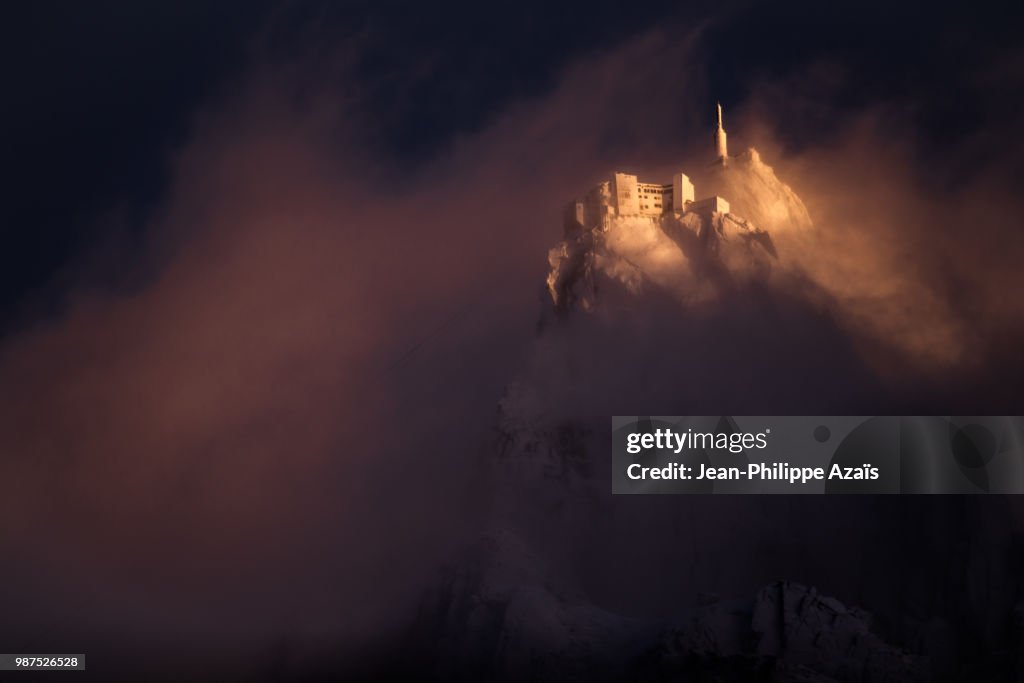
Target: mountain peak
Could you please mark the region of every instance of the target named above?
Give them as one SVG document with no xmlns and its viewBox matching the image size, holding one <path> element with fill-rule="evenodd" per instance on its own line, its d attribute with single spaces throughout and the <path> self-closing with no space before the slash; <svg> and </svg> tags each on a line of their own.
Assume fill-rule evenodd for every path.
<svg viewBox="0 0 1024 683">
<path fill-rule="evenodd" d="M 779 256 L 771 234 L 807 231 L 813 227 L 804 203 L 751 148 L 725 164 L 716 164 L 705 183 L 709 194 L 698 201 L 693 183 L 685 173 L 675 173 L 671 183 L 640 182 L 635 175 L 618 172 L 567 206 L 564 218 L 564 239 L 549 252 L 548 294 L 556 311 L 563 314 L 573 309 L 593 310 L 598 304 L 599 291 L 605 300 L 610 292 L 621 291 L 631 296 L 653 287 L 684 304 L 708 300 L 751 279 L 766 277 Z"/>
</svg>

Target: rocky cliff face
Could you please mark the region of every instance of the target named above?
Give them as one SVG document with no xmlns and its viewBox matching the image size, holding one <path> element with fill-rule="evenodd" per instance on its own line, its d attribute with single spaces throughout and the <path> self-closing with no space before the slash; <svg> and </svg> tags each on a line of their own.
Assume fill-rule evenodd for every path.
<svg viewBox="0 0 1024 683">
<path fill-rule="evenodd" d="M 685 304 L 708 300 L 720 292 L 752 278 L 766 277 L 777 254 L 769 234 L 737 214 L 716 212 L 706 215 L 690 213 L 679 216 L 667 214 L 659 218 L 632 216 L 615 218 L 605 227 L 581 230 L 569 235 L 549 252 L 550 271 L 547 282 L 551 300 L 558 312 L 565 313 L 575 308 L 590 310 L 596 306 L 600 291 L 607 286 L 619 287 L 632 295 L 642 296 L 646 290 L 659 289 Z"/>
<path fill-rule="evenodd" d="M 723 601 L 708 595 L 699 604 L 668 619 L 637 619 L 600 609 L 544 571 L 542 559 L 511 533 L 503 532 L 482 539 L 456 567 L 450 568 L 436 590 L 425 596 L 411 639 L 423 654 L 429 674 L 445 680 L 470 681 L 716 681 L 753 680 L 787 683 L 924 681 L 928 672 L 926 660 L 889 645 L 871 631 L 871 615 L 799 584 L 773 581 L 750 597 Z"/>
<path fill-rule="evenodd" d="M 730 212 L 618 218 L 604 226 L 570 231 L 550 252 L 545 305 L 559 320 L 544 327 L 526 369 L 507 386 L 484 457 L 490 475 L 491 533 L 457 562 L 423 601 L 412 637 L 438 678 L 461 680 L 738 680 L 795 681 L 999 680 L 1014 672 L 1022 634 L 1019 546 L 1005 499 L 652 496 L 610 496 L 609 416 L 643 407 L 687 413 L 756 405 L 786 410 L 778 398 L 788 388 L 824 407 L 831 386 L 848 393 L 862 370 L 841 357 L 841 336 L 830 336 L 827 318 L 772 293 L 780 279 L 797 278 L 776 236 L 813 230 L 803 203 L 752 150 L 714 171 L 709 190 L 730 200 Z M 826 364 L 812 363 L 826 349 Z"/>
</svg>

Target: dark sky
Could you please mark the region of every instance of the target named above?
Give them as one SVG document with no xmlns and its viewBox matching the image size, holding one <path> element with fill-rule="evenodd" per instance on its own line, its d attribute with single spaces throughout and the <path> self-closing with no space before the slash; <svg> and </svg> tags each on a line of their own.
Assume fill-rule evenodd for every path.
<svg viewBox="0 0 1024 683">
<path fill-rule="evenodd" d="M 366 135 L 382 151 L 411 165 L 438 152 L 455 135 L 480 128 L 511 102 L 544 93 L 567 60 L 601 51 L 657 24 L 684 29 L 711 20 L 704 47 L 712 89 L 728 108 L 747 98 L 753 83 L 766 77 L 782 77 L 815 61 L 842 65 L 842 75 L 830 88 L 827 116 L 808 109 L 796 120 L 779 122 L 779 138 L 795 147 L 820 144 L 836 129 L 836 110 L 857 111 L 876 102 L 905 102 L 923 141 L 922 154 L 937 154 L 997 119 L 1013 120 L 1022 102 L 1019 77 L 1012 92 L 976 77 L 1001 61 L 1019 37 L 1019 22 L 1004 11 L 962 4 L 836 6 L 832 3 L 684 3 L 649 0 L 638 6 L 600 0 L 577 3 L 503 3 L 273 2 L 266 0 L 203 2 L 188 0 L 174 3 L 94 2 L 33 2 L 5 8 L 4 102 L 1 121 L 7 179 L 0 216 L 5 246 L 0 267 L 0 320 L 5 324 L 47 310 L 60 299 L 57 272 L 97 238 L 97 222 L 113 223 L 130 243 L 165 188 L 169 156 L 186 140 L 195 109 L 231 90 L 234 80 L 254 63 L 326 54 L 347 42 L 360 44 L 359 76 L 369 91 L 365 105 L 379 126 Z"/>
</svg>

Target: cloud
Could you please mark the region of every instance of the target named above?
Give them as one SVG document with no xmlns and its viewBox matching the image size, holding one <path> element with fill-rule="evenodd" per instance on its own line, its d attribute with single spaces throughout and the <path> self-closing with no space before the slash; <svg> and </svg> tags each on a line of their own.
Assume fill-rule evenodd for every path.
<svg viewBox="0 0 1024 683">
<path fill-rule="evenodd" d="M 731 143 L 754 142 L 809 205 L 821 238 L 812 249 L 800 244 L 799 262 L 824 299 L 803 299 L 796 282 L 762 295 L 746 291 L 727 311 L 695 311 L 706 328 L 633 321 L 603 337 L 598 322 L 552 333 L 537 345 L 565 344 L 552 353 L 532 346 L 548 249 L 560 236 L 560 205 L 616 168 L 659 174 L 682 163 L 703 164 L 709 103 L 698 30 L 686 36 L 656 32 L 569 66 L 551 92 L 511 103 L 480 131 L 455 138 L 438 156 L 412 167 L 363 143 L 373 120 L 355 78 L 318 81 L 307 63 L 258 67 L 230 93 L 197 112 L 191 138 L 173 160 L 173 179 L 139 249 L 115 267 L 134 276 L 124 287 L 71 286 L 63 312 L 9 335 L 0 351 L 0 476 L 8 483 L 0 507 L 0 538 L 10 551 L 8 573 L 21 578 L 26 629 L 42 629 L 49 609 L 73 612 L 72 631 L 192 634 L 244 639 L 327 633 L 346 642 L 397 627 L 436 567 L 485 517 L 478 458 L 505 382 L 522 373 L 541 373 L 575 413 L 600 413 L 635 376 L 630 363 L 653 367 L 682 340 L 694 380 L 680 405 L 709 406 L 699 349 L 717 349 L 719 367 L 730 367 L 722 335 L 769 336 L 778 320 L 793 320 L 796 342 L 778 339 L 742 365 L 772 369 L 761 382 L 739 384 L 723 369 L 713 412 L 741 403 L 752 408 L 798 353 L 815 353 L 818 366 L 842 357 L 831 404 L 865 403 L 878 384 L 895 384 L 910 406 L 915 394 L 895 373 L 854 381 L 867 353 L 878 372 L 896 373 L 901 353 L 937 350 L 938 365 L 928 362 L 913 377 L 963 361 L 975 388 L 994 380 L 995 339 L 1020 333 L 1014 248 L 1019 204 L 997 184 L 1000 160 L 940 194 L 921 180 L 919 162 L 880 109 L 858 118 L 831 147 L 792 154 L 774 141 L 772 122 L 788 112 L 790 83 L 769 83 L 735 114 Z M 788 397 L 790 408 L 821 406 L 813 381 Z M 605 352 L 620 365 L 611 377 L 600 373 Z M 651 395 L 672 396 L 668 382 Z M 584 349 L 574 367 L 570 349 Z"/>
</svg>

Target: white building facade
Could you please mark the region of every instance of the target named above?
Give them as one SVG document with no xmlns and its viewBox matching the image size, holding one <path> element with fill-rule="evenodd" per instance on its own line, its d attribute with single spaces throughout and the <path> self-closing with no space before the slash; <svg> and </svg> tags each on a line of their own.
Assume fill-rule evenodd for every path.
<svg viewBox="0 0 1024 683">
<path fill-rule="evenodd" d="M 657 217 L 671 213 L 679 215 L 692 212 L 710 215 L 716 213 L 727 214 L 730 210 L 729 203 L 722 197 L 712 196 L 696 201 L 694 185 L 685 173 L 675 173 L 670 184 L 640 182 L 636 175 L 615 171 L 610 179 L 594 187 L 581 199 L 573 201 L 566 207 L 565 220 L 566 230 L 584 228 L 603 227 L 608 219 L 617 216 L 642 216 Z M 722 110 L 719 104 L 717 110 L 718 118 L 715 139 L 716 162 L 725 165 L 727 161 L 726 135 L 722 122 Z"/>
<path fill-rule="evenodd" d="M 601 183 L 593 188 L 581 199 L 575 200 L 568 205 L 566 212 L 567 227 L 580 227 L 589 228 L 603 226 L 606 220 L 618 216 L 646 216 L 655 218 L 672 213 L 681 215 L 688 212 L 715 213 L 729 213 L 729 203 L 723 198 L 716 195 L 695 201 L 695 188 L 686 173 L 675 173 L 670 184 L 659 184 L 639 181 L 636 175 L 616 171 L 610 180 Z"/>
</svg>

